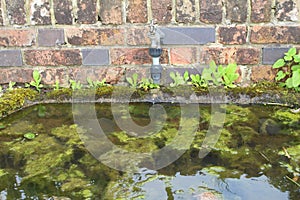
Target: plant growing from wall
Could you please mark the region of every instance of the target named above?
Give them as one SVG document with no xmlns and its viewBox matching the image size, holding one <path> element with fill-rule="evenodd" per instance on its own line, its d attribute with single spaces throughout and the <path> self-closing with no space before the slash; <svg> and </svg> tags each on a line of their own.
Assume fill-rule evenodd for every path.
<svg viewBox="0 0 300 200">
<path fill-rule="evenodd" d="M 83 86 L 80 81 L 70 80 L 69 79 L 70 85 L 70 86 L 73 91 L 82 89 Z"/>
<path fill-rule="evenodd" d="M 56 80 L 54 86 L 53 84 L 54 90 L 59 90 L 60 89 L 60 85 L 58 80 Z"/>
<path fill-rule="evenodd" d="M 132 88 L 137 88 L 138 84 L 138 75 L 139 74 L 135 73 L 131 76 L 133 77 L 127 77 L 126 79 L 128 83 L 129 83 Z"/>
<path fill-rule="evenodd" d="M 192 74 L 190 75 L 191 81 L 190 83 L 196 87 L 200 87 L 207 88 L 208 84 L 207 83 L 200 75 L 200 74 Z"/>
<path fill-rule="evenodd" d="M 143 78 L 139 84 L 139 86 L 137 86 L 145 91 L 148 91 L 150 89 L 156 89 L 160 88 L 159 84 L 152 83 L 154 82 L 152 81 L 154 80 L 150 79 Z"/>
<path fill-rule="evenodd" d="M 33 79 L 28 85 L 26 82 L 25 87 L 29 87 L 31 86 L 35 87 L 35 88 L 38 92 L 42 91 L 39 89 L 43 88 L 43 85 L 41 83 L 42 78 L 40 72 L 36 70 L 34 70 L 32 74 Z"/>
<path fill-rule="evenodd" d="M 295 48 L 290 48 L 283 58 L 278 59 L 272 66 L 274 69 L 278 69 L 278 71 L 275 80 L 280 83 L 279 84 L 280 86 L 295 89 L 296 91 L 300 91 L 300 50 L 298 54 L 297 53 L 297 49 Z"/>
<path fill-rule="evenodd" d="M 238 79 L 239 75 L 236 71 L 237 69 L 237 65 L 235 64 L 229 64 L 228 66 L 224 67 L 221 65 L 217 66 L 215 62 L 213 61 L 209 63 L 209 68 L 207 68 L 203 69 L 202 74 L 202 78 L 203 82 L 208 84 L 209 85 L 219 86 L 223 85 L 227 88 L 233 88 L 237 86 L 233 83 Z"/>
<path fill-rule="evenodd" d="M 179 72 L 174 73 L 176 72 L 170 72 L 170 77 L 171 77 L 173 81 L 174 82 L 170 83 L 170 87 L 176 87 L 180 85 L 183 85 L 188 84 L 189 76 L 189 75 L 188 71 L 185 71 L 184 75 L 183 73 L 183 77 Z"/>
<path fill-rule="evenodd" d="M 16 82 L 14 82 L 10 81 L 8 86 L 8 90 L 11 91 L 12 91 L 14 86 L 15 86 Z"/>
<path fill-rule="evenodd" d="M 88 88 L 95 88 L 102 87 L 108 85 L 106 83 L 106 79 L 101 80 L 103 81 L 97 81 L 99 80 L 94 81 L 89 78 L 87 78 Z"/>
</svg>

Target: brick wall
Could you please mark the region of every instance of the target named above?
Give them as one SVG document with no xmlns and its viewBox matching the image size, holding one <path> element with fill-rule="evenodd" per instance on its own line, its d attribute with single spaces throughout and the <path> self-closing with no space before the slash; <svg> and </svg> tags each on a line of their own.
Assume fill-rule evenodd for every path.
<svg viewBox="0 0 300 200">
<path fill-rule="evenodd" d="M 220 64 L 235 62 L 242 68 L 245 82 L 247 77 L 254 81 L 274 78 L 274 73 L 271 69 L 272 63 L 278 58 L 291 46 L 300 47 L 300 33 L 299 0 L 182 0 L 1 0 L 0 5 L 0 84 L 12 81 L 21 82 L 30 82 L 32 70 L 36 69 L 41 70 L 45 84 L 52 84 L 57 80 L 64 84 L 69 78 L 84 81 L 87 76 L 96 79 L 106 78 L 108 82 L 115 83 L 125 80 L 125 76 L 137 71 L 144 76 L 149 76 L 149 68 L 151 64 L 151 59 L 148 54 L 149 40 L 147 36 L 149 20 L 155 18 L 165 35 L 161 62 L 166 69 L 190 67 L 199 69 L 207 64 L 211 59 Z"/>
</svg>

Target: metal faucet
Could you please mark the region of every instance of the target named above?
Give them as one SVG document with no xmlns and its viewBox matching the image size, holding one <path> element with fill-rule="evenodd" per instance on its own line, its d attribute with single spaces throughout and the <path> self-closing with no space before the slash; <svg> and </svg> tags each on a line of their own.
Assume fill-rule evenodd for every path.
<svg viewBox="0 0 300 200">
<path fill-rule="evenodd" d="M 161 42 L 165 35 L 162 31 L 159 30 L 155 24 L 154 20 L 151 20 L 150 26 L 150 30 L 148 34 L 149 39 L 150 37 L 151 43 L 149 50 L 149 53 L 153 60 L 151 68 L 151 78 L 152 78 L 154 83 L 159 84 L 160 82 L 162 70 L 162 67 L 159 62 L 159 59 L 162 53 Z"/>
</svg>

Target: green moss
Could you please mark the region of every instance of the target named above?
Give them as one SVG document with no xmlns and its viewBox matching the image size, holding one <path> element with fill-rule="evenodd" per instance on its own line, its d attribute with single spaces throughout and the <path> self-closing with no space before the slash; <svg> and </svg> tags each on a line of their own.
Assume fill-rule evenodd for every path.
<svg viewBox="0 0 300 200">
<path fill-rule="evenodd" d="M 69 88 L 63 88 L 56 90 L 52 90 L 48 92 L 47 91 L 46 98 L 49 99 L 54 99 L 58 101 L 61 101 L 69 99 L 72 97 L 72 90 Z"/>
<path fill-rule="evenodd" d="M 18 109 L 22 108 L 26 103 L 27 100 L 30 101 L 36 100 L 38 96 L 38 92 L 30 89 L 24 88 L 18 88 L 10 91 L 8 91 L 1 96 L 0 99 L 0 118 L 9 114 L 13 112 Z"/>
</svg>

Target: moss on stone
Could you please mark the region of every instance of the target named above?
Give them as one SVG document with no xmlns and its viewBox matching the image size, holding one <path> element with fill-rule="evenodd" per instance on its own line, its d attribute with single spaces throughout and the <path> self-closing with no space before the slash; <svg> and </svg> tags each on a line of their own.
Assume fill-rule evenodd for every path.
<svg viewBox="0 0 300 200">
<path fill-rule="evenodd" d="M 9 114 L 13 112 L 18 109 L 22 108 L 26 103 L 26 101 L 33 101 L 37 99 L 38 97 L 38 92 L 31 89 L 23 88 L 18 88 L 5 92 L 0 98 L 0 118 Z"/>
</svg>

